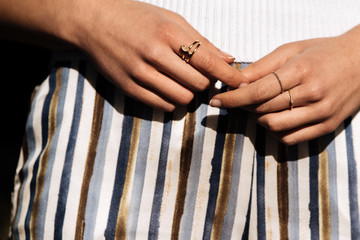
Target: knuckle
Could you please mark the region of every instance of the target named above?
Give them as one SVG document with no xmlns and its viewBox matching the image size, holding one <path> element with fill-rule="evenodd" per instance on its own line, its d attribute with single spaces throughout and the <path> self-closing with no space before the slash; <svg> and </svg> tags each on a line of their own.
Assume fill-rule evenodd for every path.
<svg viewBox="0 0 360 240">
<path fill-rule="evenodd" d="M 324 101 L 320 104 L 319 105 L 317 111 L 319 116 L 321 119 L 325 119 L 330 118 L 333 114 L 334 109 L 332 104 L 331 103 L 327 101 Z"/>
<path fill-rule="evenodd" d="M 313 66 L 312 61 L 307 58 L 303 58 L 305 57 L 301 58 L 300 58 L 295 61 L 294 66 L 296 74 L 299 74 L 300 76 L 305 77 L 309 75 L 309 72 L 311 72 Z"/>
<path fill-rule="evenodd" d="M 328 121 L 324 122 L 321 126 L 322 132 L 324 134 L 332 133 L 331 132 L 335 130 L 335 128 L 333 122 L 334 121 Z"/>
<path fill-rule="evenodd" d="M 203 71 L 207 74 L 212 75 L 209 73 L 211 73 L 216 65 L 216 59 L 207 54 L 203 54 L 201 59 L 199 61 L 199 65 L 202 66 Z"/>
<path fill-rule="evenodd" d="M 163 21 L 159 23 L 158 22 L 157 31 L 157 35 L 160 39 L 165 40 L 169 40 L 173 34 L 175 30 L 174 28 L 174 24 L 172 22 L 168 21 Z"/>
<path fill-rule="evenodd" d="M 267 87 L 266 87 L 262 85 L 255 87 L 254 89 L 253 87 L 252 94 L 253 99 L 255 102 L 259 102 L 263 100 L 266 95 L 268 91 Z"/>
<path fill-rule="evenodd" d="M 238 87 L 240 82 L 239 75 L 239 71 L 236 70 L 232 68 L 230 68 L 228 73 L 226 77 L 227 83 L 230 86 Z"/>
<path fill-rule="evenodd" d="M 321 87 L 319 85 L 315 84 L 311 85 L 307 90 L 307 94 L 309 97 L 309 101 L 313 103 L 316 102 L 320 101 L 322 98 L 322 94 Z"/>
<path fill-rule="evenodd" d="M 143 79 L 147 72 L 146 67 L 142 64 L 136 64 L 132 67 L 131 74 L 132 76 L 137 79 Z"/>
<path fill-rule="evenodd" d="M 331 120 L 329 120 L 325 122 L 322 125 L 322 130 L 323 134 L 327 134 L 332 132 L 336 129 L 337 125 L 335 121 Z"/>
<path fill-rule="evenodd" d="M 146 53 L 146 59 L 150 62 L 156 65 L 160 65 L 161 61 L 162 58 L 163 60 L 163 54 L 164 54 L 161 46 L 158 45 L 158 47 L 151 47 L 147 49 L 145 55 Z"/>
</svg>

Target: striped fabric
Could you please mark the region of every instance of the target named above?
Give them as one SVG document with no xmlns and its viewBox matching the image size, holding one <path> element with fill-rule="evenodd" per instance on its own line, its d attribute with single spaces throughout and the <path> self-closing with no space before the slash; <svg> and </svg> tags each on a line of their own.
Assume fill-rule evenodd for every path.
<svg viewBox="0 0 360 240">
<path fill-rule="evenodd" d="M 223 91 L 225 87 L 215 88 L 199 94 L 189 106 L 176 109 L 172 114 L 152 109 L 123 95 L 99 75 L 87 61 L 75 61 L 58 65 L 35 93 L 26 127 L 26 135 L 17 171 L 15 182 L 13 221 L 11 237 L 15 239 L 346 239 L 360 239 L 359 206 L 360 113 L 348 119 L 334 132 L 321 138 L 294 146 L 287 147 L 272 139 L 265 129 L 248 119 L 246 112 L 239 109 L 229 110 L 212 108 L 208 104 L 209 98 L 217 91 Z M 244 67 L 236 63 L 234 67 Z"/>
</svg>

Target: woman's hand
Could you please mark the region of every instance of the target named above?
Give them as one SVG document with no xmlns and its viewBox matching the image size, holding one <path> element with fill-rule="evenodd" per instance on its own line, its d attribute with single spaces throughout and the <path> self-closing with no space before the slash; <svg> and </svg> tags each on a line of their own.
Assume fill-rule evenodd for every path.
<svg viewBox="0 0 360 240">
<path fill-rule="evenodd" d="M 76 36 L 75 44 L 81 48 L 93 58 L 102 73 L 117 86 L 121 88 L 127 95 L 160 109 L 171 111 L 179 104 L 188 104 L 193 98 L 195 92 L 204 90 L 216 79 L 221 79 L 231 83 L 238 83 L 240 75 L 228 64 L 234 61 L 233 57 L 220 51 L 204 38 L 179 15 L 167 10 L 151 5 L 139 2 L 126 0 L 108 1 L 97 2 L 97 13 L 87 19 L 91 24 L 84 22 L 80 27 L 81 31 Z M 188 46 L 198 39 L 202 43 L 187 64 L 181 57 L 183 53 L 180 49 L 181 45 Z"/>
<path fill-rule="evenodd" d="M 17 27 L 33 33 L 38 32 L 40 37 L 44 34 L 64 41 L 79 48 L 91 57 L 105 77 L 130 96 L 154 107 L 169 111 L 173 111 L 176 105 L 189 103 L 193 98 L 195 92 L 205 90 L 215 78 L 222 80 L 235 87 L 240 77 L 237 71 L 228 64 L 234 61 L 233 57 L 220 51 L 204 38 L 179 15 L 170 11 L 148 4 L 131 0 L 105 0 L 100 2 L 95 0 L 15 0 L 11 1 L 0 0 L 0 24 Z M 181 58 L 184 53 L 180 50 L 181 45 L 188 46 L 196 40 L 200 40 L 201 44 L 188 63 Z M 14 29 L 10 27 L 9 33 Z"/>
<path fill-rule="evenodd" d="M 287 44 L 280 47 L 273 52 L 256 62 L 240 71 L 250 84 L 242 84 L 238 89 L 214 96 L 210 104 L 214 106 L 227 108 L 242 107 L 254 113 L 257 122 L 273 132 L 283 142 L 290 145 L 318 137 L 333 131 L 339 126 L 342 121 L 357 111 L 360 107 L 360 26 L 357 27 L 338 37 L 309 40 Z M 273 72 L 274 70 L 279 77 L 285 92 L 281 93 L 280 84 Z M 292 110 L 290 110 L 290 95 L 294 101 Z"/>
</svg>

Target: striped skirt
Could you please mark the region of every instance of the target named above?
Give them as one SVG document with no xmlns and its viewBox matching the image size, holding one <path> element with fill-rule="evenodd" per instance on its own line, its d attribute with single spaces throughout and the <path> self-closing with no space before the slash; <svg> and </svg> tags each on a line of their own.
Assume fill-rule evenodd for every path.
<svg viewBox="0 0 360 240">
<path fill-rule="evenodd" d="M 128 98 L 107 81 L 86 61 L 62 62 L 54 67 L 49 76 L 35 91 L 26 127 L 26 134 L 16 174 L 13 202 L 11 237 L 15 239 L 347 239 L 360 239 L 359 212 L 360 114 L 356 114 L 348 119 L 334 132 L 318 139 L 288 147 L 274 140 L 266 130 L 249 119 L 246 112 L 240 109 L 229 110 L 212 108 L 208 104 L 210 97 L 216 92 L 226 90 L 222 86 L 200 93 L 188 106 L 180 107 L 171 113 L 164 113 Z M 236 68 L 246 64 L 235 64 Z"/>
</svg>

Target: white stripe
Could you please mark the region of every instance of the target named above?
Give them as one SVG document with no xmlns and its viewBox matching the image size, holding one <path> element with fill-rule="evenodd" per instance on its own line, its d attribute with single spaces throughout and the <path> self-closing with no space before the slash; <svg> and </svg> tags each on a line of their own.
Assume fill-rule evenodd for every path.
<svg viewBox="0 0 360 240">
<path fill-rule="evenodd" d="M 336 153 L 337 179 L 338 198 L 339 218 L 339 239 L 351 239 L 351 232 L 350 215 L 349 200 L 348 167 L 347 152 L 345 131 L 342 124 L 335 132 L 336 137 L 335 141 Z"/>
<path fill-rule="evenodd" d="M 357 169 L 357 187 L 358 201 L 356 202 L 360 203 L 360 159 L 360 149 L 359 145 L 360 141 L 360 130 L 359 132 L 360 126 L 360 112 L 359 112 L 355 115 L 354 116 L 352 122 L 352 129 L 354 148 L 354 156 Z M 360 213 L 360 204 L 358 204 L 359 210 Z"/>
<path fill-rule="evenodd" d="M 298 176 L 299 202 L 299 227 L 300 239 L 310 239 L 310 227 L 309 229 L 310 217 L 309 205 L 310 199 L 309 166 L 309 157 L 302 157 L 304 156 L 308 156 L 308 142 L 298 144 L 298 154 L 299 158 L 298 165 Z"/>
<path fill-rule="evenodd" d="M 66 154 L 67 146 L 67 142 L 62 141 L 65 139 L 68 140 L 70 134 L 73 118 L 73 114 L 75 103 L 76 92 L 78 81 L 78 72 L 73 69 L 69 69 L 68 84 L 67 86 L 64 106 L 62 123 L 59 135 L 59 139 L 58 144 L 56 148 L 56 152 L 55 156 L 53 169 L 51 174 L 51 178 L 49 186 L 48 203 L 45 220 L 44 227 L 44 239 L 53 239 L 54 228 L 54 224 L 57 207 L 59 190 L 61 181 L 62 171 Z"/>
<path fill-rule="evenodd" d="M 207 209 L 207 205 L 209 196 L 210 185 L 209 181 L 211 174 L 212 170 L 212 166 L 211 164 L 214 153 L 214 149 L 216 138 L 217 133 L 212 127 L 216 128 L 217 124 L 218 118 L 214 119 L 208 118 L 207 124 L 207 128 L 205 129 L 203 150 L 203 154 L 201 160 L 201 167 L 200 172 L 198 189 L 196 198 L 195 209 L 192 228 L 191 239 L 202 239 Z M 213 108 L 209 106 L 208 111 L 208 116 L 219 116 L 219 109 Z"/>
<path fill-rule="evenodd" d="M 104 171 L 101 188 L 99 195 L 99 200 L 97 216 L 94 232 L 94 239 L 105 239 L 104 231 L 107 226 L 107 221 L 110 209 L 112 196 L 113 196 L 114 185 L 116 174 L 116 167 L 118 163 L 118 156 L 120 148 L 120 144 L 122 136 L 122 128 L 124 116 L 125 115 L 121 114 L 124 110 L 124 96 L 118 90 L 115 94 L 114 106 L 116 106 L 113 110 L 111 124 L 111 129 L 107 146 L 106 153 L 104 161 Z"/>
<path fill-rule="evenodd" d="M 151 214 L 156 182 L 159 160 L 159 154 L 160 154 L 163 125 L 163 121 L 164 115 L 161 111 L 154 110 L 153 115 L 153 119 L 149 148 L 149 152 L 147 160 L 146 172 L 145 174 L 143 191 L 139 213 L 139 219 L 137 232 L 136 239 L 147 239 L 150 223 Z"/>
<path fill-rule="evenodd" d="M 95 95 L 95 91 L 92 84 L 91 85 L 86 79 L 84 82 L 84 89 L 83 98 L 82 109 L 77 140 L 75 149 L 73 162 L 69 186 L 68 199 L 67 198 L 66 210 L 64 218 L 63 233 L 63 238 L 72 238 L 75 236 L 77 216 L 78 212 L 79 203 L 84 171 L 88 152 L 88 148 L 91 134 L 92 124 L 94 105 Z M 88 79 L 94 79 L 93 77 Z"/>
<path fill-rule="evenodd" d="M 278 159 L 278 142 L 268 134 L 266 134 L 266 152 L 267 156 L 265 158 L 265 199 L 264 197 L 265 205 L 265 209 L 266 235 L 266 239 L 280 239 L 279 224 L 278 203 L 278 199 L 277 192 L 278 194 L 277 183 L 277 179 L 278 173 L 277 175 L 278 162 L 274 159 Z M 286 164 L 285 162 L 280 164 Z M 287 192 L 283 194 L 288 194 Z"/>
<path fill-rule="evenodd" d="M 180 118 L 180 116 L 185 116 L 186 112 L 186 107 L 182 107 L 174 112 L 174 119 L 181 119 L 172 121 L 172 125 L 171 140 L 170 138 L 168 157 L 166 173 L 166 178 L 164 184 L 164 190 L 163 194 L 159 220 L 160 224 L 159 231 L 159 239 L 171 239 L 172 226 L 173 222 L 173 215 L 175 211 L 175 205 L 176 201 L 178 184 L 180 168 L 180 159 L 184 126 L 185 121 L 185 117 Z M 179 194 L 185 194 L 184 192 Z"/>
</svg>

